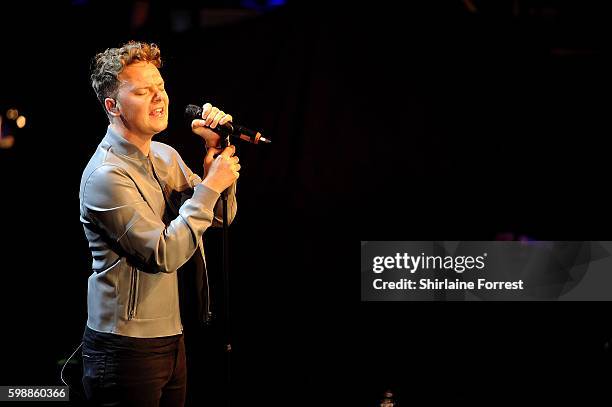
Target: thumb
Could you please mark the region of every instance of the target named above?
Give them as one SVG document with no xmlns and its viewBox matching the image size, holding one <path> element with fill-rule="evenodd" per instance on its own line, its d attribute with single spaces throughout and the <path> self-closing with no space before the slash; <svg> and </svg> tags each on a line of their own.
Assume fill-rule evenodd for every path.
<svg viewBox="0 0 612 407">
<path fill-rule="evenodd" d="M 194 119 L 191 124 L 191 128 L 193 129 L 201 127 L 205 127 L 205 120 L 198 119 Z"/>
</svg>

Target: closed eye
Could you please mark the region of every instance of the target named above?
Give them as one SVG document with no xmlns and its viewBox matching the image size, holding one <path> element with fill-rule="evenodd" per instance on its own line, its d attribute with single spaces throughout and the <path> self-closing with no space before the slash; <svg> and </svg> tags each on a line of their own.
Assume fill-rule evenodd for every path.
<svg viewBox="0 0 612 407">
<path fill-rule="evenodd" d="M 148 89 L 140 89 L 142 90 L 138 90 L 134 93 L 137 95 L 146 95 L 148 93 Z M 161 92 L 165 92 L 165 88 L 163 87 L 157 89 Z"/>
</svg>

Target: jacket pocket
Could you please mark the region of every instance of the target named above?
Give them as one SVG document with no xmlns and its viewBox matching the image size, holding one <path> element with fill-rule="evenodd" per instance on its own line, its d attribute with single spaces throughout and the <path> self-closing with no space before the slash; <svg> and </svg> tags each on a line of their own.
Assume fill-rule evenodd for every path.
<svg viewBox="0 0 612 407">
<path fill-rule="evenodd" d="M 136 314 L 137 299 L 138 291 L 138 270 L 134 267 L 130 267 L 130 273 L 131 271 L 130 280 L 130 285 L 128 301 L 128 321 L 134 318 Z"/>
</svg>

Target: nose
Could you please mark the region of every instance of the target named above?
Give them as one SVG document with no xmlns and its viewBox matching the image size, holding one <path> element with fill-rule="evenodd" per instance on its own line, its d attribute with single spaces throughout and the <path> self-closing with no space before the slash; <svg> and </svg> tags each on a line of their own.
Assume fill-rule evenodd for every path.
<svg viewBox="0 0 612 407">
<path fill-rule="evenodd" d="M 162 99 L 161 93 L 162 92 L 159 91 L 155 92 L 155 93 L 153 101 L 158 102 L 156 101 L 161 101 Z"/>
</svg>

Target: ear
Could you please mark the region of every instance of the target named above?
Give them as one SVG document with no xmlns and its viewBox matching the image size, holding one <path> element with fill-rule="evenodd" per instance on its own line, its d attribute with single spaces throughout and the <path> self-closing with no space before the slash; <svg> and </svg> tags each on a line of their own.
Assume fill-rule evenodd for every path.
<svg viewBox="0 0 612 407">
<path fill-rule="evenodd" d="M 117 100 L 112 98 L 105 98 L 104 102 L 106 110 L 109 115 L 114 116 L 116 117 L 120 115 L 120 111 L 118 105 Z"/>
</svg>

